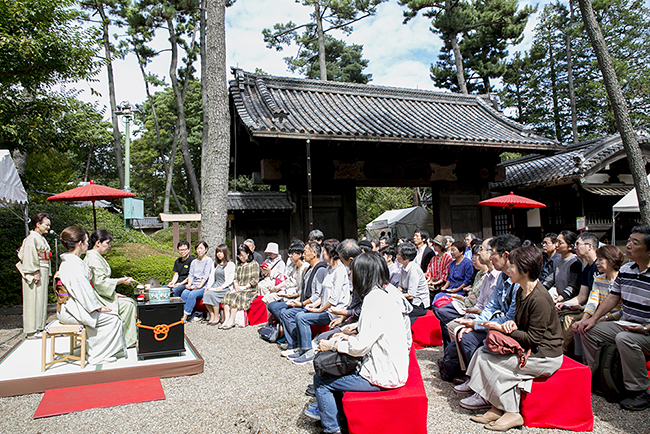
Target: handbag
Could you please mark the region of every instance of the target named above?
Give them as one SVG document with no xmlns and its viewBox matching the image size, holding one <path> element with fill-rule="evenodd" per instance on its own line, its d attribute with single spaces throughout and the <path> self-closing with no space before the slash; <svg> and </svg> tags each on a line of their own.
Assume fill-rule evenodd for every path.
<svg viewBox="0 0 650 434">
<path fill-rule="evenodd" d="M 279 326 L 275 325 L 267 324 L 258 330 L 261 338 L 266 341 L 272 343 L 276 343 L 279 338 L 281 334 Z"/>
<path fill-rule="evenodd" d="M 327 376 L 331 376 L 338 377 L 346 375 L 356 370 L 361 362 L 362 358 L 350 356 L 349 354 L 332 351 L 320 351 L 315 354 L 313 361 L 316 376 L 320 377 Z"/>
<path fill-rule="evenodd" d="M 526 364 L 527 360 L 531 353 L 531 349 L 526 350 L 521 346 L 517 340 L 498 331 L 493 330 L 489 330 L 485 342 L 485 347 L 491 352 L 497 354 L 513 354 L 517 355 L 519 362 L 518 366 L 520 370 L 523 370 Z"/>
</svg>

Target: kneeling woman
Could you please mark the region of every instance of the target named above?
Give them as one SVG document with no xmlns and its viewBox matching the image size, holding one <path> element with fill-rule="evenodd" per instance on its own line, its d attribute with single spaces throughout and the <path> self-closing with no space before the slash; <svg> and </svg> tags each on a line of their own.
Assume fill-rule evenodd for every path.
<svg viewBox="0 0 650 434">
<path fill-rule="evenodd" d="M 110 249 L 113 238 L 110 232 L 104 229 L 98 229 L 93 232 L 90 238 L 89 246 L 90 248 L 86 254 L 84 261 L 88 266 L 92 273 L 91 281 L 93 285 L 96 295 L 101 304 L 108 307 L 113 311 L 118 312 L 122 322 L 127 348 L 133 347 L 137 344 L 136 311 L 135 301 L 131 298 L 115 292 L 118 284 L 123 284 L 127 285 L 136 281 L 131 277 L 111 278 L 111 268 L 104 257 Z"/>
<path fill-rule="evenodd" d="M 341 400 L 335 398 L 335 393 L 349 391 L 363 392 L 398 388 L 406 383 L 408 376 L 410 346 L 412 341 L 408 314 L 412 307 L 394 286 L 388 285 L 389 275 L 386 263 L 381 256 L 375 253 L 367 253 L 359 256 L 351 263 L 352 279 L 355 294 L 362 303 L 359 320 L 352 334 L 340 333 L 336 334 L 329 340 L 322 340 L 319 344 L 319 351 L 331 350 L 363 358 L 359 369 L 341 377 L 314 376 L 314 385 L 321 421 L 326 433 L 335 433 L 340 432 L 344 417 Z"/>
<path fill-rule="evenodd" d="M 57 315 L 60 322 L 71 324 L 82 324 L 86 326 L 87 332 L 88 354 L 88 363 L 95 365 L 114 361 L 119 357 L 126 357 L 126 347 L 121 319 L 118 312 L 100 303 L 91 284 L 91 273 L 89 268 L 80 257 L 88 251 L 88 235 L 82 228 L 71 226 L 62 231 L 60 241 L 69 252 L 61 256 L 62 262 L 59 271 L 60 279 L 67 289 L 70 297 L 62 306 Z"/>
<path fill-rule="evenodd" d="M 526 350 L 532 350 L 524 368 L 520 370 L 518 355 L 505 355 L 490 353 L 485 348 L 475 352 L 466 372 L 471 377 L 468 386 L 493 406 L 486 414 L 470 418 L 476 422 L 486 424 L 485 428 L 497 431 L 502 431 L 523 425 L 523 418 L 519 412 L 522 390 L 530 392 L 533 378 L 544 376 L 549 376 L 559 369 L 563 361 L 562 348 L 563 338 L 561 326 L 551 297 L 548 292 L 537 279 L 542 267 L 542 253 L 536 246 L 516 248 L 510 252 L 510 266 L 506 272 L 514 284 L 518 283 L 520 288 L 516 295 L 516 308 L 514 320 L 500 324 L 488 321 L 484 324 L 487 329 L 501 332 L 515 339 Z"/>
</svg>

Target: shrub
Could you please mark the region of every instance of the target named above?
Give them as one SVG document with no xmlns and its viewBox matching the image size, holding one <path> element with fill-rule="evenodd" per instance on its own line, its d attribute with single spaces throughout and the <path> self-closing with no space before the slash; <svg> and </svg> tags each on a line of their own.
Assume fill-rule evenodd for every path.
<svg viewBox="0 0 650 434">
<path fill-rule="evenodd" d="M 113 276 L 131 276 L 140 282 L 148 278 L 157 277 L 162 283 L 171 278 L 172 265 L 175 258 L 171 242 L 159 242 L 138 231 L 125 228 L 122 215 L 110 213 L 102 209 L 97 209 L 97 227 L 109 230 L 114 236 L 114 246 L 109 255 L 109 263 L 113 269 Z M 0 281 L 4 283 L 0 289 L 0 305 L 22 305 L 22 288 L 20 274 L 14 265 L 19 261 L 16 254 L 25 236 L 23 221 L 17 216 L 18 208 L 0 208 Z M 63 229 L 74 224 L 92 232 L 93 228 L 93 218 L 92 207 L 80 207 L 65 203 L 47 203 L 32 206 L 29 211 L 31 216 L 39 212 L 46 212 L 52 216 L 52 230 L 60 234 Z M 46 237 L 52 248 L 53 253 L 56 253 L 53 235 L 47 235 Z M 130 296 L 134 288 L 122 287 L 117 290 Z M 55 270 L 59 258 L 52 258 L 52 270 Z M 63 248 L 59 243 L 58 250 L 59 254 L 63 253 Z M 54 302 L 53 293 L 50 290 L 50 302 Z M 138 249 L 132 246 L 145 246 L 146 250 Z M 121 245 L 127 246 L 122 250 Z"/>
</svg>

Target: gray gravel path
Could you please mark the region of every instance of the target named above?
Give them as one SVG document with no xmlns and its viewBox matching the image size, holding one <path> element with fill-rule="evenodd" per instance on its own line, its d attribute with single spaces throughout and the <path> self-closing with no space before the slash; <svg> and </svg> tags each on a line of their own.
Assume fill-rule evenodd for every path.
<svg viewBox="0 0 650 434">
<path fill-rule="evenodd" d="M 302 411 L 313 400 L 303 393 L 313 374 L 313 365 L 296 366 L 280 356 L 278 348 L 258 338 L 257 327 L 224 331 L 198 323 L 186 324 L 186 333 L 205 360 L 205 371 L 200 375 L 162 379 L 166 400 L 89 411 L 36 420 L 31 419 L 43 394 L 0 398 L 0 433 L 143 433 L 222 433 L 227 434 L 270 433 L 321 433 L 320 425 L 302 416 Z M 470 412 L 460 408 L 450 384 L 439 380 L 435 361 L 442 355 L 441 348 L 418 350 L 417 355 L 429 401 L 428 433 L 486 433 L 482 426 L 469 421 Z M 594 433 L 650 433 L 649 410 L 635 413 L 626 412 L 594 395 L 593 400 L 595 419 Z M 19 315 L 0 315 L 0 344 L 12 344 L 23 337 Z M 568 431 L 525 428 L 520 431 L 538 434 L 567 433 Z M 0 357 L 8 350 L 7 346 L 0 346 Z M 566 404 L 561 400 L 557 400 L 558 407 Z"/>
</svg>

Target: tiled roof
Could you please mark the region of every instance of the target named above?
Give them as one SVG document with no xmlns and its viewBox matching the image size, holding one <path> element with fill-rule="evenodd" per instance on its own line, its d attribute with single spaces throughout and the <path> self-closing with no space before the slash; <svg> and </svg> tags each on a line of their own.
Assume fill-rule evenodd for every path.
<svg viewBox="0 0 650 434">
<path fill-rule="evenodd" d="M 468 95 L 422 90 L 271 76 L 254 74 L 233 68 L 234 79 L 230 81 L 230 92 L 237 114 L 253 137 L 298 138 L 440 145 L 492 147 L 517 150 L 548 151 L 560 147 L 555 141 L 535 135 L 530 129 L 513 121 L 494 109 L 489 96 Z"/>
<path fill-rule="evenodd" d="M 506 175 L 506 181 L 495 183 L 490 183 L 489 188 L 495 190 L 516 187 L 520 188 L 560 184 L 582 179 L 597 172 L 607 165 L 623 157 L 624 151 L 620 136 L 617 134 L 595 139 L 567 146 L 564 150 L 550 156 L 544 156 L 537 154 L 533 154 L 499 164 L 505 167 Z M 639 144 L 648 145 L 648 136 L 638 135 Z"/>
<path fill-rule="evenodd" d="M 249 192 L 245 193 L 235 192 L 228 192 L 228 212 L 239 211 L 261 211 L 265 210 L 278 211 L 293 211 L 294 205 L 289 199 L 286 193 L 274 192 Z"/>
</svg>

